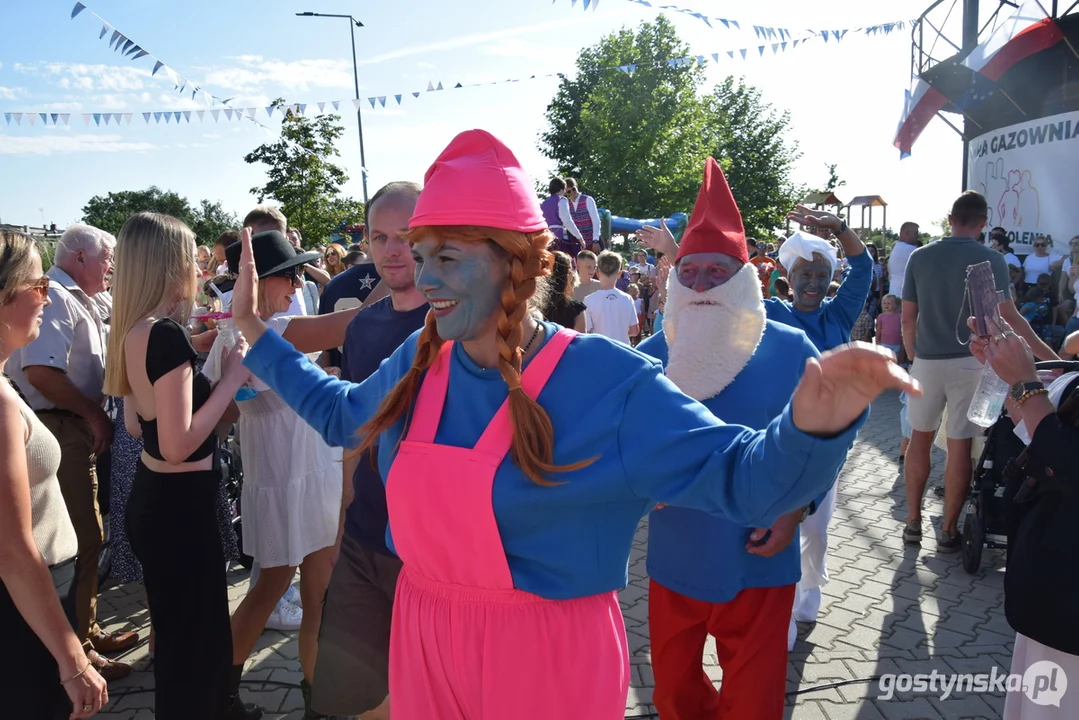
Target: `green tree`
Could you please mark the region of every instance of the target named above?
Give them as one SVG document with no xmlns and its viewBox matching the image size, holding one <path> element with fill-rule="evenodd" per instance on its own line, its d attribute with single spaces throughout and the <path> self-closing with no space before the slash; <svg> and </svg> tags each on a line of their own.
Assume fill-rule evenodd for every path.
<svg viewBox="0 0 1079 720">
<path fill-rule="evenodd" d="M 839 178 L 837 171 L 837 164 L 831 164 L 827 166 L 829 174 L 827 184 L 824 189 L 824 192 L 833 192 L 840 187 L 846 185 L 846 181 Z"/>
<path fill-rule="evenodd" d="M 200 245 L 212 246 L 213 242 L 225 231 L 238 229 L 241 223 L 236 214 L 224 211 L 220 202 L 212 202 L 203 198 L 198 207 L 191 210 L 189 225 L 196 234 Z"/>
<path fill-rule="evenodd" d="M 789 113 L 779 113 L 763 100 L 759 89 L 729 77 L 715 87 L 713 93 L 705 97 L 707 120 L 705 132 L 712 155 L 722 167 L 742 216 L 747 235 L 769 237 L 774 229 L 782 224 L 784 217 L 804 195 L 804 188 L 795 186 L 790 180 L 792 166 L 799 156 L 796 143 L 787 140 L 786 135 L 790 120 Z"/>
<path fill-rule="evenodd" d="M 577 178 L 583 189 L 614 214 L 648 218 L 691 209 L 701 181 L 703 162 L 710 152 L 705 141 L 705 113 L 696 89 L 703 81 L 703 71 L 696 62 L 667 62 L 690 55 L 688 46 L 679 39 L 673 25 L 662 15 L 653 23 L 643 23 L 636 31 L 625 29 L 602 38 L 594 47 L 584 49 L 578 56 L 576 77 L 563 79 L 546 112 L 547 126 L 540 139 L 540 151 L 556 162 L 559 175 Z M 616 69 L 635 65 L 631 73 Z"/>
<path fill-rule="evenodd" d="M 173 216 L 189 224 L 192 212 L 188 200 L 171 191 L 164 191 L 155 186 L 143 190 L 111 192 L 104 196 L 93 196 L 82 209 L 83 222 L 116 235 L 124 223 L 131 215 L 145 211 L 161 213 Z"/>
<path fill-rule="evenodd" d="M 354 223 L 362 220 L 362 203 L 341 196 L 341 187 L 348 179 L 343 168 L 333 162 L 340 154 L 335 145 L 344 132 L 338 115 L 303 116 L 288 110 L 282 123 L 280 140 L 260 146 L 243 158 L 248 163 L 262 163 L 268 166 L 266 184 L 250 189 L 261 204 L 268 197 L 279 203 L 289 222 L 300 230 L 306 244 L 322 244 L 344 219 Z M 271 104 L 280 110 L 286 104 L 280 97 Z"/>
</svg>

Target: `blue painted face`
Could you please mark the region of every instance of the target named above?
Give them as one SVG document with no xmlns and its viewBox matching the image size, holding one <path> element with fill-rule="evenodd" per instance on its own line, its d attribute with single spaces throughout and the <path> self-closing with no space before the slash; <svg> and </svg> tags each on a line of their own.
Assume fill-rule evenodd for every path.
<svg viewBox="0 0 1079 720">
<path fill-rule="evenodd" d="M 679 262 L 677 268 L 677 276 L 680 283 L 685 287 L 701 293 L 706 292 L 729 281 L 740 269 L 743 264 L 740 260 L 732 256 L 720 253 L 695 253 L 684 256 Z"/>
<path fill-rule="evenodd" d="M 819 309 L 826 296 L 833 277 L 832 267 L 825 257 L 815 252 L 812 263 L 801 258 L 796 262 L 790 272 L 789 279 L 794 297 L 794 309 L 805 312 L 814 312 Z"/>
<path fill-rule="evenodd" d="M 448 240 L 443 242 L 431 239 L 415 243 L 411 250 L 416 264 L 415 273 L 416 288 L 425 295 L 434 315 L 439 336 L 445 340 L 462 341 L 476 340 L 497 329 L 496 309 L 501 305 L 502 286 L 510 270 L 502 250 L 492 242 L 477 243 Z"/>
</svg>

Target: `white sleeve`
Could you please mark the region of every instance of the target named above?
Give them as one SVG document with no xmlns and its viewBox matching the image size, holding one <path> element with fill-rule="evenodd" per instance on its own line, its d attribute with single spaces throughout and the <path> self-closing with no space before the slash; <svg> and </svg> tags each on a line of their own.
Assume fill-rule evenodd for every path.
<svg viewBox="0 0 1079 720">
<path fill-rule="evenodd" d="M 567 198 L 561 196 L 558 205 L 559 216 L 563 226 L 564 233 L 572 236 L 584 242 L 580 231 L 576 225 L 569 210 L 569 202 Z"/>
<path fill-rule="evenodd" d="M 593 242 L 599 243 L 601 238 L 601 226 L 597 208 L 592 197 L 588 195 L 587 202 L 587 208 L 593 224 Z"/>
<path fill-rule="evenodd" d="M 224 350 L 224 341 L 220 334 L 215 339 L 208 354 L 202 370 L 203 374 L 209 379 L 211 383 L 217 383 L 221 378 L 221 361 Z"/>
<path fill-rule="evenodd" d="M 637 314 L 635 310 L 633 299 L 628 295 L 623 298 L 622 306 L 625 315 L 628 320 L 627 329 L 638 324 Z"/>
</svg>

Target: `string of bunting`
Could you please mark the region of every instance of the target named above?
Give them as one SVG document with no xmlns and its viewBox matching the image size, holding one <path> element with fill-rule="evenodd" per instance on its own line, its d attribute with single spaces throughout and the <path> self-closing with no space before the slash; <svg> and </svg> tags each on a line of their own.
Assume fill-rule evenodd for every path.
<svg viewBox="0 0 1079 720">
<path fill-rule="evenodd" d="M 284 115 L 289 112 L 304 115 L 312 103 L 297 103 L 276 108 L 272 106 L 241 108 L 232 107 L 175 111 L 74 113 L 88 126 L 92 121 L 97 126 L 129 124 L 140 115 L 145 124 L 177 123 L 205 122 L 207 114 L 217 124 L 223 116 L 226 122 L 249 120 L 260 124 L 256 118 L 261 109 L 271 119 L 276 109 Z M 871 27 L 814 32 L 806 37 L 704 55 L 695 55 L 658 61 L 648 66 L 629 64 L 605 68 L 631 75 L 642 67 L 682 67 L 697 64 L 705 66 L 710 62 L 720 63 L 725 60 L 747 60 L 752 57 L 764 57 L 770 47 L 773 55 L 804 45 L 808 41 L 820 39 L 827 43 L 831 37 L 839 43 L 847 34 L 888 35 L 907 26 L 908 21 L 899 21 Z M 320 115 L 330 106 L 337 112 L 343 104 L 351 104 L 356 111 L 360 110 L 365 102 L 373 109 L 387 107 L 391 100 L 399 106 L 408 95 L 417 99 L 426 93 L 454 89 L 511 83 L 556 77 L 563 78 L 565 73 L 550 73 L 520 78 L 465 85 L 430 81 L 424 90 L 353 99 L 315 102 Z M 73 114 L 46 112 L 3 112 L 3 119 L 7 125 L 21 125 L 24 119 L 33 127 L 40 121 L 44 125 L 69 125 Z"/>
<path fill-rule="evenodd" d="M 634 4 L 659 10 L 684 14 L 702 21 L 710 28 L 715 28 L 714 22 L 721 24 L 726 28 L 741 30 L 744 23 L 733 19 L 711 16 L 693 9 L 671 4 L 663 4 L 649 0 L 623 0 Z M 792 32 L 788 28 L 769 27 L 758 25 L 747 25 L 753 29 L 758 39 L 773 39 L 779 42 L 793 39 Z M 886 23 L 886 24 L 860 29 L 875 32 L 879 31 L 888 34 L 895 29 L 902 29 L 902 23 Z M 581 0 L 583 9 L 587 11 L 589 9 L 596 10 L 600 0 Z M 830 33 L 843 32 L 847 31 L 811 30 L 810 33 L 819 33 L 825 37 Z M 576 7 L 578 0 L 570 0 L 572 7 Z M 835 36 L 838 41 L 840 36 Z M 552 0 L 552 4 L 558 1 Z"/>
</svg>

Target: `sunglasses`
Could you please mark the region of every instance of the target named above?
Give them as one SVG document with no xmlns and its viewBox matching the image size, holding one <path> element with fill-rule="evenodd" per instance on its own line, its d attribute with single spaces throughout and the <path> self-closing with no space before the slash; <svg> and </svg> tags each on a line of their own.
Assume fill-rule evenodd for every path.
<svg viewBox="0 0 1079 720">
<path fill-rule="evenodd" d="M 299 276 L 298 268 L 293 267 L 274 274 L 268 277 L 275 277 L 284 278 L 289 280 L 295 282 Z"/>
<path fill-rule="evenodd" d="M 1047 244 L 1045 243 L 1034 243 L 1034 247 L 1047 247 Z"/>
<path fill-rule="evenodd" d="M 43 302 L 48 299 L 48 291 L 50 283 L 49 277 L 43 276 L 31 284 L 28 289 L 36 293 L 39 299 Z"/>
</svg>

